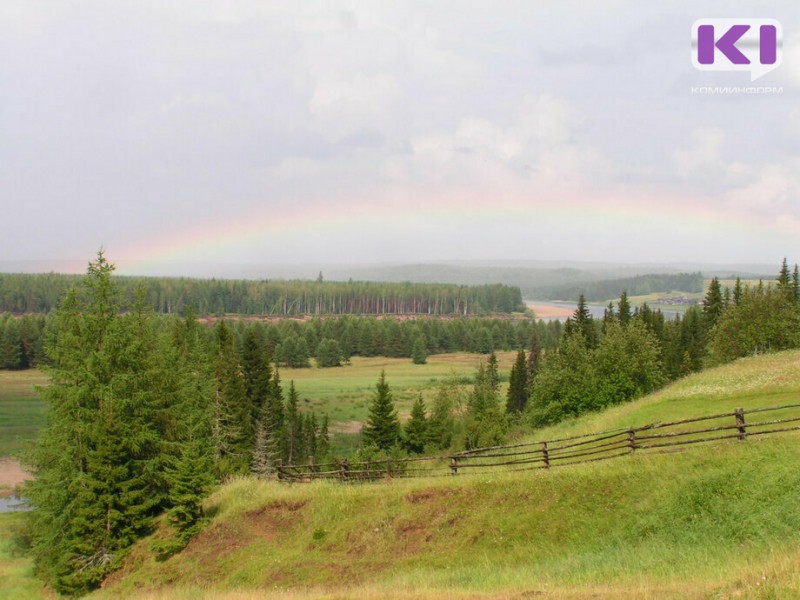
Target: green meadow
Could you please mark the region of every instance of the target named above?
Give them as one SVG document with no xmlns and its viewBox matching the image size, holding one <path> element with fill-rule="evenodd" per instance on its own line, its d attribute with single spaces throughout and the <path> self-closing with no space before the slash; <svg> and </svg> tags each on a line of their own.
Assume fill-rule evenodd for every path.
<svg viewBox="0 0 800 600">
<path fill-rule="evenodd" d="M 44 403 L 38 396 L 34 386 L 46 384 L 47 380 L 46 376 L 38 370 L 33 369 L 25 371 L 0 371 L 0 456 L 14 456 L 22 450 L 25 443 L 35 439 L 37 432 L 44 422 Z"/>
<path fill-rule="evenodd" d="M 330 419 L 334 448 L 343 451 L 357 444 L 357 433 L 366 418 L 380 373 L 383 369 L 395 400 L 395 404 L 402 421 L 409 416 L 413 401 L 421 394 L 428 405 L 442 383 L 453 378 L 465 384 L 472 382 L 479 363 L 486 360 L 486 355 L 465 353 L 454 353 L 429 356 L 425 365 L 415 365 L 408 358 L 362 357 L 353 357 L 349 365 L 331 368 L 281 369 L 280 375 L 285 395 L 290 381 L 294 382 L 300 398 L 300 409 L 314 410 L 318 416 L 327 414 Z M 502 352 L 497 354 L 501 381 L 507 381 L 509 372 L 516 356 L 515 352 Z"/>
<path fill-rule="evenodd" d="M 211 521 L 184 551 L 163 562 L 156 561 L 146 539 L 134 546 L 122 569 L 95 598 L 529 598 L 783 598 L 800 596 L 800 469 L 800 434 L 789 433 L 740 442 L 721 442 L 672 454 L 636 454 L 605 462 L 532 472 L 387 481 L 373 484 L 345 485 L 329 482 L 289 485 L 243 477 L 221 487 L 206 502 Z M 647 398 L 540 431 L 537 438 L 713 413 L 740 406 L 748 408 L 800 401 L 800 351 L 748 359 L 688 377 Z"/>
</svg>

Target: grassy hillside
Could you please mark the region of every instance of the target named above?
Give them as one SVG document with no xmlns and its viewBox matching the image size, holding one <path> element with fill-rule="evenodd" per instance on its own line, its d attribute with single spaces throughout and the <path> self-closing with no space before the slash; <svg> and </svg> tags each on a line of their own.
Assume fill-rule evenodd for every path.
<svg viewBox="0 0 800 600">
<path fill-rule="evenodd" d="M 723 443 L 669 455 L 635 455 L 602 463 L 527 473 L 399 481 L 349 486 L 323 482 L 292 486 L 243 478 L 218 489 L 206 504 L 213 521 L 183 552 L 162 563 L 156 562 L 146 540 L 135 547 L 125 565 L 96 597 L 199 598 L 203 597 L 370 598 L 582 597 L 651 598 L 800 597 L 800 469 L 800 435 L 788 434 L 744 442 Z M 641 401 L 554 427 L 537 438 L 713 413 L 739 406 L 748 408 L 800 401 L 800 351 L 745 360 L 685 379 Z"/>
</svg>

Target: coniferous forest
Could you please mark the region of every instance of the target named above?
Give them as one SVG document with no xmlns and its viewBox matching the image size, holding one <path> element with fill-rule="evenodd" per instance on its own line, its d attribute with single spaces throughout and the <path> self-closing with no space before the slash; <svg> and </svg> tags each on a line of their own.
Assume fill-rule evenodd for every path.
<svg viewBox="0 0 800 600">
<path fill-rule="evenodd" d="M 286 317 L 304 315 L 388 315 L 399 314 L 422 315 L 477 315 L 491 313 L 508 313 L 525 310 L 519 288 L 498 284 L 469 286 L 449 284 L 387 283 L 353 281 L 341 282 L 323 281 L 321 274 L 317 281 L 251 280 L 228 280 L 156 277 L 117 277 L 117 284 L 122 296 L 130 300 L 143 288 L 146 302 L 158 313 L 183 315 L 190 305 L 200 315 L 223 315 L 227 313 Z M 0 274 L 0 312 L 20 313 L 45 313 L 56 307 L 61 297 L 80 280 L 80 275 L 44 274 Z"/>
<path fill-rule="evenodd" d="M 119 565 L 133 542 L 152 531 L 156 517 L 165 514 L 173 534 L 153 544 L 158 556 L 165 558 L 182 548 L 204 523 L 202 501 L 215 484 L 237 475 L 274 476 L 279 465 L 314 461 L 319 464 L 332 460 L 328 417 L 301 410 L 294 383 L 282 381 L 279 368 L 309 366 L 311 356 L 319 366 L 336 367 L 355 355 L 408 357 L 422 364 L 429 353 L 463 350 L 486 354 L 469 387 L 453 380 L 442 383 L 428 408 L 420 395 L 406 424 L 398 419 L 388 378 L 382 373 L 377 383 L 357 454 L 362 458 L 492 446 L 546 424 L 642 396 L 683 375 L 739 357 L 800 346 L 800 288 L 796 266 L 791 273 L 785 260 L 775 281 L 725 289 L 713 279 L 702 305 L 671 321 L 645 305 L 632 309 L 625 291 L 600 320 L 592 317 L 582 296 L 574 315 L 564 324 L 502 319 L 385 319 L 345 316 L 269 322 L 219 319 L 203 324 L 190 306 L 183 316 L 158 314 L 142 285 L 134 293 L 122 288 L 102 252 L 48 316 L 3 317 L 3 341 L 19 338 L 18 352 L 6 351 L 18 367 L 38 364 L 48 373 L 51 383 L 40 391 L 48 406 L 48 420 L 26 462 L 36 476 L 24 492 L 36 509 L 31 512 L 30 546 L 38 574 L 58 591 L 76 595 L 94 588 Z M 518 350 L 503 393 L 495 349 Z"/>
</svg>

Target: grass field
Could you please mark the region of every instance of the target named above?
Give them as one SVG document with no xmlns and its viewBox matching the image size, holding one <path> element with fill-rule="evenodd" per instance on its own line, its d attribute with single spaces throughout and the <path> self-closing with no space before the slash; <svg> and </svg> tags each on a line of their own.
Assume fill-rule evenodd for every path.
<svg viewBox="0 0 800 600">
<path fill-rule="evenodd" d="M 631 456 L 605 462 L 544 471 L 392 481 L 368 485 L 343 485 L 327 482 L 293 486 L 249 479 L 240 479 L 219 489 L 206 503 L 213 520 L 185 551 L 164 562 L 155 562 L 147 540 L 135 546 L 125 566 L 96 597 L 179 598 L 587 598 L 800 598 L 800 469 L 800 435 L 794 434 L 694 448 L 677 454 Z M 764 406 L 800 400 L 800 351 L 744 360 L 687 378 L 650 397 L 541 432 L 542 437 L 660 421 L 741 407 Z"/>
<path fill-rule="evenodd" d="M 0 371 L 0 456 L 13 456 L 21 450 L 25 442 L 35 439 L 36 434 L 44 422 L 44 403 L 39 398 L 33 386 L 45 384 L 47 380 L 45 375 L 36 369 L 26 371 Z"/>
<path fill-rule="evenodd" d="M 479 361 L 485 361 L 487 357 L 479 354 L 456 353 L 429 356 L 426 365 L 415 365 L 408 359 L 395 359 L 382 357 L 370 358 L 354 357 L 350 365 L 336 368 L 320 369 L 281 369 L 280 374 L 285 394 L 290 380 L 294 380 L 300 399 L 301 409 L 313 409 L 319 416 L 327 414 L 332 424 L 333 442 L 334 448 L 338 453 L 351 448 L 358 443 L 355 435 L 366 418 L 381 370 L 385 370 L 387 382 L 391 390 L 402 421 L 409 415 L 414 400 L 421 393 L 428 406 L 440 384 L 450 378 L 455 377 L 464 383 L 472 382 Z M 511 367 L 516 356 L 516 352 L 502 352 L 497 354 L 501 381 L 507 381 Z"/>
<path fill-rule="evenodd" d="M 288 390 L 289 381 L 294 380 L 300 399 L 301 410 L 315 410 L 320 417 L 326 413 L 331 421 L 335 447 L 341 451 L 351 447 L 356 443 L 353 433 L 365 419 L 381 370 L 384 370 L 402 420 L 408 416 L 414 400 L 420 392 L 427 401 L 431 399 L 440 383 L 453 376 L 466 383 L 474 378 L 475 370 L 481 360 L 486 360 L 486 355 L 460 353 L 429 356 L 426 365 L 415 365 L 408 359 L 372 358 L 354 357 L 350 365 L 336 368 L 285 369 L 279 370 L 285 394 Z M 22 371 L 0 371 L 0 456 L 11 456 L 19 451 L 26 440 L 32 440 L 43 423 L 44 407 L 33 386 L 47 383 L 46 375 L 37 370 Z M 502 380 L 506 380 L 516 354 L 511 351 L 497 354 Z"/>
</svg>

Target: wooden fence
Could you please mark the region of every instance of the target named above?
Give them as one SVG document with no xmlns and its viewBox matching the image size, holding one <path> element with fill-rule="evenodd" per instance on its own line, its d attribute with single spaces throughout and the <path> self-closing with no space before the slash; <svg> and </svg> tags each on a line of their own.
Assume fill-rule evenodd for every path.
<svg viewBox="0 0 800 600">
<path fill-rule="evenodd" d="M 635 453 L 660 453 L 681 451 L 685 446 L 732 440 L 744 441 L 748 438 L 800 430 L 800 403 L 782 406 L 747 410 L 739 408 L 731 412 L 636 427 L 622 428 L 562 438 L 466 450 L 446 456 L 403 458 L 388 458 L 370 461 L 351 461 L 344 459 L 331 463 L 316 465 L 311 458 L 307 465 L 277 465 L 277 478 L 286 481 L 310 481 L 316 479 L 330 479 L 346 482 L 372 481 L 385 478 L 430 477 L 543 469 L 605 460 Z"/>
</svg>

